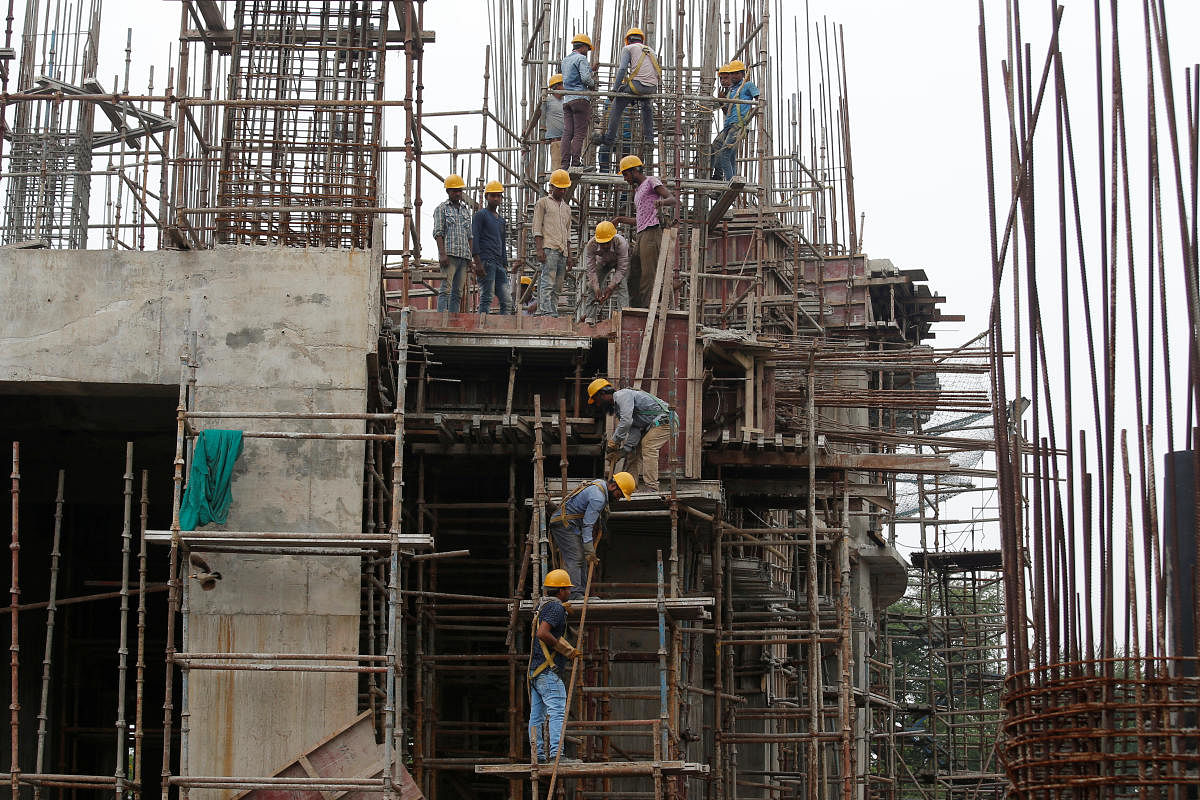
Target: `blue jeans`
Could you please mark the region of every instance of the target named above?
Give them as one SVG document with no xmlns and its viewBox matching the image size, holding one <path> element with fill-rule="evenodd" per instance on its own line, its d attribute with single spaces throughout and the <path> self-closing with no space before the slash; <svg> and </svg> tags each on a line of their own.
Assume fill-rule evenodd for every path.
<svg viewBox="0 0 1200 800">
<path fill-rule="evenodd" d="M 494 290 L 494 294 L 498 301 L 501 314 L 511 314 L 511 306 L 507 271 L 501 262 L 484 261 L 484 275 L 481 281 L 480 294 L 480 313 L 489 313 Z"/>
<path fill-rule="evenodd" d="M 725 126 L 717 136 L 712 145 L 712 167 L 718 175 L 718 179 L 729 181 L 735 176 L 735 160 L 738 144 L 738 126 L 734 124 Z"/>
<path fill-rule="evenodd" d="M 437 295 L 437 310 L 456 312 L 460 310 L 461 297 L 470 260 L 466 258 L 448 256 L 448 266 L 443 267 L 443 279 Z"/>
<path fill-rule="evenodd" d="M 530 705 L 529 736 L 536 741 L 536 746 L 538 761 L 543 762 L 554 760 L 558 755 L 564 722 L 566 706 L 566 689 L 562 680 L 552 668 L 548 668 L 530 681 Z M 547 755 L 545 742 L 540 729 L 547 716 L 549 717 L 549 751 Z"/>
<path fill-rule="evenodd" d="M 538 285 L 538 315 L 559 316 L 557 308 L 557 295 L 565 276 L 567 255 L 555 249 L 543 248 L 544 259 Z"/>
</svg>

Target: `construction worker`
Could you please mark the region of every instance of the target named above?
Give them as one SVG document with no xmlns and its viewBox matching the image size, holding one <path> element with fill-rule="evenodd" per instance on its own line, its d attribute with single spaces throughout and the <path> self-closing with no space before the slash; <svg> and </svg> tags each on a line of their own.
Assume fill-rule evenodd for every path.
<svg viewBox="0 0 1200 800">
<path fill-rule="evenodd" d="M 659 492 L 659 452 L 677 426 L 677 416 L 666 402 L 646 392 L 631 388 L 616 390 L 607 379 L 597 378 L 588 385 L 589 404 L 594 404 L 599 414 L 615 413 L 618 418 L 617 426 L 606 445 L 606 474 L 614 468 L 617 461 L 624 457 L 624 470 L 636 476 L 642 488 L 655 492 Z"/>
<path fill-rule="evenodd" d="M 514 302 L 514 305 L 519 306 L 525 315 L 535 315 L 537 308 L 537 302 L 536 291 L 533 286 L 533 277 L 524 274 L 520 279 L 519 299 Z"/>
<path fill-rule="evenodd" d="M 550 144 L 550 161 L 551 169 L 555 168 L 560 164 L 564 121 L 563 102 L 563 77 L 560 73 L 551 76 L 548 83 L 548 93 L 542 104 L 541 112 L 542 122 L 545 133 L 545 140 Z"/>
<path fill-rule="evenodd" d="M 448 199 L 437 206 L 434 212 L 433 233 L 437 247 L 443 275 L 437 298 L 437 311 L 459 312 L 466 275 L 472 256 L 472 210 L 464 198 L 465 183 L 459 174 L 451 174 L 444 183 Z"/>
<path fill-rule="evenodd" d="M 632 307 L 649 308 L 659 260 L 662 230 L 659 211 L 662 207 L 679 205 L 679 199 L 664 186 L 658 178 L 646 175 L 643 170 L 643 162 L 637 155 L 628 155 L 621 160 L 619 169 L 626 181 L 634 187 L 635 218 L 618 217 L 613 221 L 619 224 L 634 224 L 636 232 L 636 251 L 632 254 L 629 284 L 630 299 Z"/>
<path fill-rule="evenodd" d="M 605 132 L 596 138 L 597 143 L 611 148 L 615 145 L 617 128 L 628 105 L 635 102 L 641 108 L 642 136 L 648 154 L 653 151 L 655 136 L 652 100 L 647 95 L 658 93 L 660 88 L 661 68 L 652 49 L 645 44 L 645 33 L 637 27 L 628 29 L 613 83 L 614 95 Z"/>
<path fill-rule="evenodd" d="M 476 273 L 480 281 L 480 313 L 489 314 L 493 293 L 498 300 L 501 314 L 508 314 L 512 311 L 510 299 L 507 270 L 508 266 L 507 249 L 505 244 L 507 223 L 498 211 L 503 198 L 503 185 L 498 181 L 492 180 L 485 187 L 485 206 L 474 214 L 471 225 L 472 237 L 471 241 Z"/>
<path fill-rule="evenodd" d="M 712 144 L 712 159 L 713 179 L 729 181 L 735 176 L 735 158 L 738 146 L 744 137 L 752 115 L 753 107 L 749 102 L 758 99 L 760 92 L 756 85 L 745 79 L 746 67 L 740 60 L 733 60 L 718 69 L 721 86 L 718 96 L 748 102 L 723 104 L 726 110 L 723 127 Z"/>
<path fill-rule="evenodd" d="M 629 307 L 629 296 L 627 278 L 629 263 L 629 246 L 625 237 L 617 233 L 615 225 L 609 221 L 602 221 L 596 227 L 594 235 L 584 247 L 585 283 L 582 301 L 576 312 L 576 321 L 594 325 L 600 318 L 609 318 L 611 310 Z"/>
<path fill-rule="evenodd" d="M 563 169 L 582 166 L 582 154 L 586 138 L 591 126 L 591 100 L 589 96 L 571 93 L 597 89 L 597 82 L 587 56 L 592 47 L 591 38 L 584 34 L 577 34 L 571 41 L 573 50 L 560 62 L 564 93 L 563 98 L 564 119 L 561 156 L 559 166 Z"/>
<path fill-rule="evenodd" d="M 571 185 L 570 175 L 564 170 L 558 169 L 551 174 L 549 194 L 538 199 L 534 206 L 532 229 L 536 251 L 542 258 L 542 267 L 538 287 L 538 316 L 559 316 L 557 307 L 558 295 L 567 270 L 573 266 L 575 260 L 568 255 L 572 224 L 572 213 L 565 194 Z"/>
<path fill-rule="evenodd" d="M 528 676 L 530 699 L 529 737 L 535 742 L 538 763 L 554 761 L 558 756 L 565 716 L 567 693 L 564 678 L 568 659 L 573 660 L 580 658 L 580 651 L 564 638 L 567 625 L 567 610 L 564 604 L 573 587 L 572 580 L 564 569 L 556 569 L 547 573 L 543 582 L 544 593 L 534 610 Z M 541 725 L 548 719 L 549 747 L 541 733 Z"/>
<path fill-rule="evenodd" d="M 584 564 L 599 564 L 595 546 L 595 537 L 598 533 L 597 526 L 603 526 L 603 516 L 607 513 L 609 500 L 629 499 L 638 484 L 629 472 L 620 472 L 607 479 L 597 479 L 583 483 L 567 496 L 549 519 L 549 529 L 573 585 L 570 591 L 570 600 L 583 598 L 587 573 Z"/>
</svg>

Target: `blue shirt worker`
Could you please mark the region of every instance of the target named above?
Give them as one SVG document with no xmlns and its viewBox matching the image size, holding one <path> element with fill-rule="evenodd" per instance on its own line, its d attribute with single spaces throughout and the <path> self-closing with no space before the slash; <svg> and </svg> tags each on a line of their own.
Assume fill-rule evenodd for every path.
<svg viewBox="0 0 1200 800">
<path fill-rule="evenodd" d="M 588 55 L 592 45 L 590 38 L 584 34 L 577 34 L 571 41 L 573 51 L 561 61 L 561 73 L 563 80 L 563 104 L 564 118 L 560 167 L 565 170 L 582 166 L 582 153 L 592 120 L 591 115 L 592 104 L 590 96 L 576 92 L 597 90 L 597 82 Z"/>
<path fill-rule="evenodd" d="M 437 311 L 459 312 L 466 275 L 472 256 L 472 210 L 464 198 L 465 181 L 458 174 L 451 174 L 444 183 L 448 198 L 434 209 L 433 233 L 438 250 L 443 277 L 437 298 Z"/>
<path fill-rule="evenodd" d="M 625 469 L 636 477 L 640 486 L 654 492 L 659 492 L 659 469 L 660 451 L 671 435 L 677 423 L 676 415 L 666 402 L 647 392 L 631 388 L 616 390 L 606 379 L 597 378 L 588 385 L 589 404 L 594 404 L 600 414 L 615 414 L 618 419 L 616 428 L 607 443 L 605 460 L 610 471 L 623 456 Z"/>
<path fill-rule="evenodd" d="M 550 515 L 549 524 L 550 532 L 561 556 L 564 567 L 570 576 L 573 585 L 569 594 L 572 600 L 583 598 L 588 575 L 584 571 L 584 564 L 599 564 L 595 548 L 598 524 L 602 524 L 602 517 L 607 510 L 610 500 L 628 499 L 636 487 L 636 480 L 627 472 L 621 472 L 608 479 L 597 479 L 583 483 L 567 496 L 557 510 Z"/>
<path fill-rule="evenodd" d="M 564 638 L 567 625 L 567 609 L 564 604 L 573 586 L 570 577 L 565 570 L 558 569 L 548 572 L 543 583 L 544 593 L 534 611 L 528 677 L 530 696 L 529 738 L 536 742 L 537 759 L 539 763 L 555 760 L 558 756 L 565 716 L 567 692 L 563 678 L 568 659 L 573 660 L 580 658 L 580 651 Z"/>
<path fill-rule="evenodd" d="M 507 270 L 508 266 L 506 243 L 507 221 L 499 214 L 499 207 L 503 197 L 503 185 L 498 181 L 490 181 L 485 188 L 486 206 L 475 213 L 471 225 L 471 240 L 476 272 L 480 281 L 480 313 L 485 314 L 489 313 L 493 292 L 498 300 L 501 314 L 511 313 L 512 307 Z"/>
<path fill-rule="evenodd" d="M 712 166 L 715 180 L 730 181 L 735 175 L 735 158 L 738 146 L 744 137 L 752 115 L 753 107 L 750 102 L 721 104 L 726 110 L 723 127 L 712 144 Z M 733 60 L 717 71 L 722 86 L 718 96 L 736 100 L 754 101 L 760 97 L 759 87 L 745 79 L 746 67 L 740 60 Z"/>
</svg>

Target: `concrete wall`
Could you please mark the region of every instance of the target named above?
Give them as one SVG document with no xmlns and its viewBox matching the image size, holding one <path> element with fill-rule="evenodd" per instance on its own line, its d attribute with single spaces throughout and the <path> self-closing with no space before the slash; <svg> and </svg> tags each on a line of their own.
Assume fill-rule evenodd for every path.
<svg viewBox="0 0 1200 800">
<path fill-rule="evenodd" d="M 100 391 L 103 385 L 178 385 L 180 354 L 194 335 L 197 361 L 197 410 L 364 411 L 366 406 L 366 354 L 375 347 L 378 267 L 370 252 L 239 247 L 197 252 L 21 251 L 0 253 L 0 380 L 41 390 Z M 192 584 L 188 648 L 194 651 L 289 652 L 355 652 L 358 648 L 359 566 L 357 558 L 309 558 L 213 554 L 205 557 L 224 577 L 211 592 Z M 196 671 L 188 690 L 190 774 L 267 775 L 356 716 L 357 680 L 354 674 L 265 673 Z M 363 446 L 358 442 L 249 439 L 235 473 L 229 530 L 353 532 L 361 531 Z M 362 423 L 296 423 L 228 420 L 210 426 L 264 430 L 362 430 Z M 151 527 L 166 528 L 170 520 L 151 520 Z"/>
</svg>

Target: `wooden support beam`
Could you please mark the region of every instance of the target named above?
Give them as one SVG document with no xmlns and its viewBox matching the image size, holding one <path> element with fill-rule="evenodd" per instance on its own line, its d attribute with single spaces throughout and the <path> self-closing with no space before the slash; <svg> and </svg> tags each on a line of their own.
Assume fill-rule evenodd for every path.
<svg viewBox="0 0 1200 800">
<path fill-rule="evenodd" d="M 746 186 L 745 180 L 740 177 L 735 177 L 716 202 L 708 214 L 706 222 L 709 233 L 716 232 L 720 222 L 737 197 Z"/>
<path fill-rule="evenodd" d="M 650 352 L 660 297 L 662 293 L 666 275 L 674 265 L 678 228 L 672 227 L 663 230 L 655 279 L 649 306 L 649 311 L 642 338 L 637 368 L 633 377 L 633 383 L 636 388 L 641 388 Z"/>
</svg>

